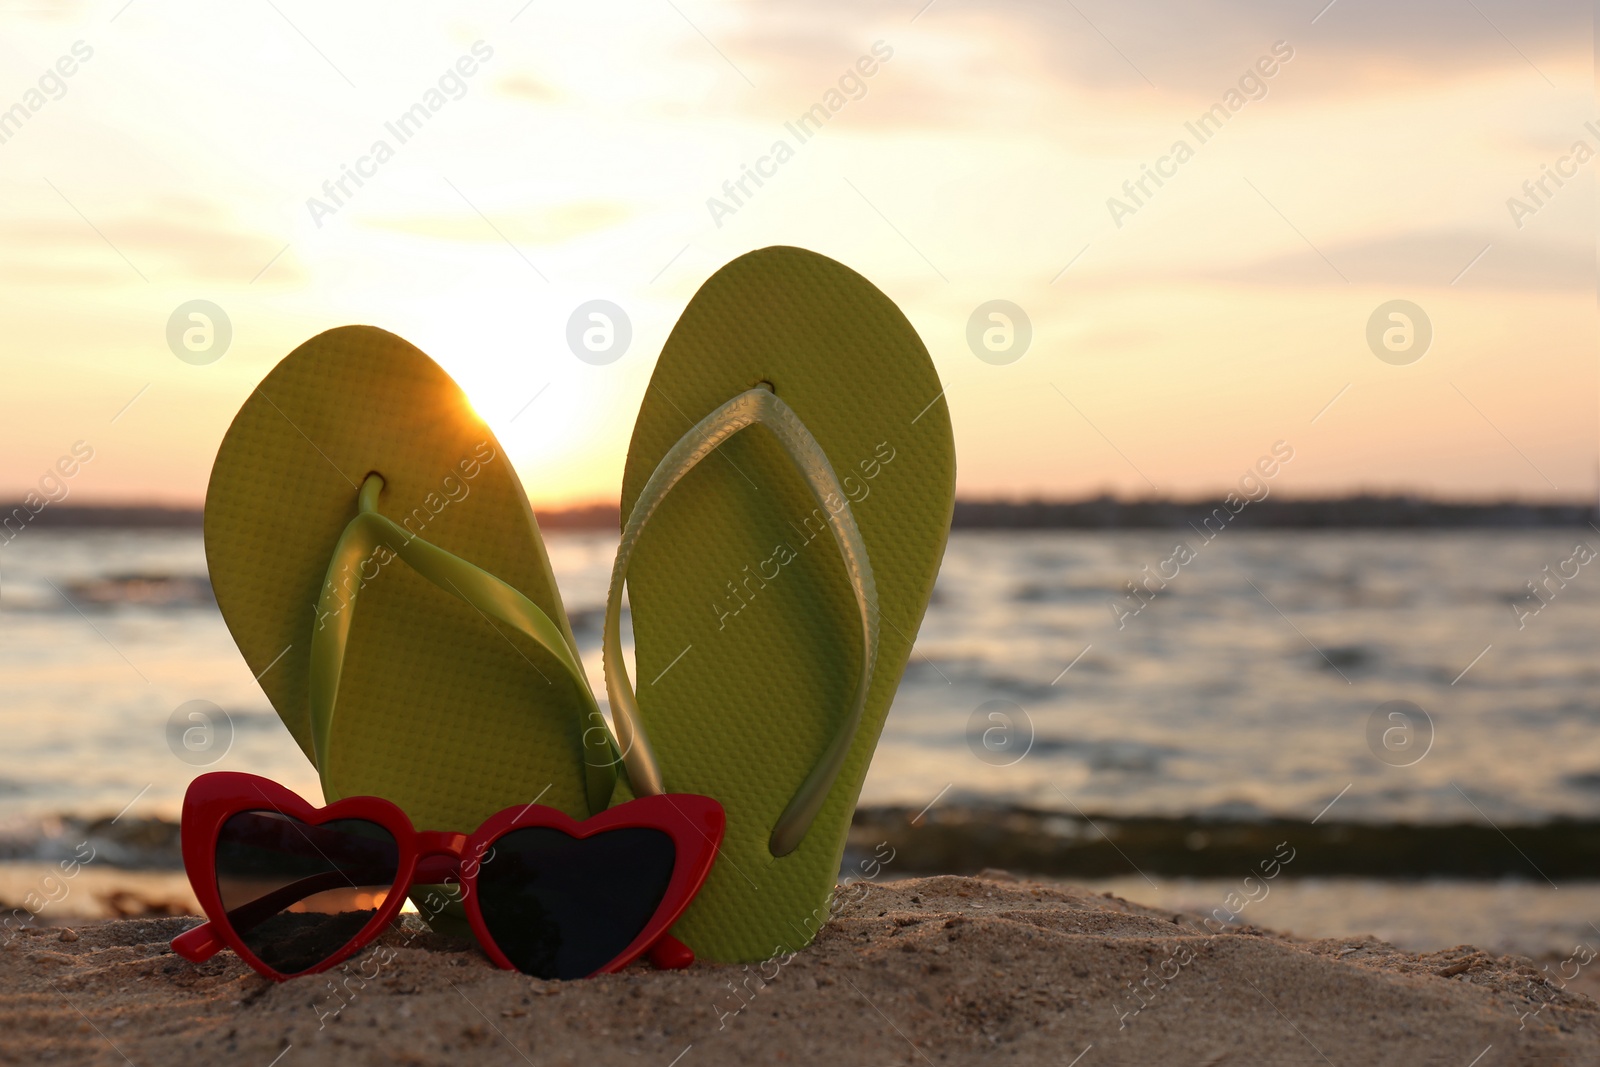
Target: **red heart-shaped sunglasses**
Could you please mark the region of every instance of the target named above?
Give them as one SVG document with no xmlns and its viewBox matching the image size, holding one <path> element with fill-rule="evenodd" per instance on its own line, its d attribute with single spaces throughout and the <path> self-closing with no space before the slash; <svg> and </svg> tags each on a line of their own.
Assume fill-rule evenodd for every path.
<svg viewBox="0 0 1600 1067">
<path fill-rule="evenodd" d="M 413 885 L 458 885 L 468 920 L 485 953 L 499 966 L 546 978 L 575 978 L 620 970 L 646 952 L 659 968 L 687 967 L 694 954 L 667 932 L 703 885 L 723 835 L 726 815 L 715 799 L 693 794 L 661 794 L 635 799 L 580 822 L 553 808 L 532 804 L 502 810 L 470 833 L 416 830 L 400 807 L 378 797 L 350 797 L 319 809 L 271 780 L 242 772 L 217 772 L 194 779 L 186 793 L 181 822 L 182 853 L 191 884 L 209 920 L 172 941 L 174 952 L 199 963 L 227 946 L 264 977 L 280 980 L 330 969 L 367 945 L 393 921 Z"/>
</svg>

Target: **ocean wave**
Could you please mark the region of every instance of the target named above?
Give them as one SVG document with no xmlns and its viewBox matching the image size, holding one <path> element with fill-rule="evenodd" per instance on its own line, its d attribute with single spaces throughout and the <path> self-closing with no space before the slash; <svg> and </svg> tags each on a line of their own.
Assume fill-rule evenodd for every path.
<svg viewBox="0 0 1600 1067">
<path fill-rule="evenodd" d="M 178 822 L 157 817 L 89 817 L 66 815 L 0 832 L 0 862 L 28 861 L 53 863 L 70 860 L 84 861 L 86 855 L 93 855 L 95 863 L 118 868 L 142 870 L 174 870 L 183 868 Z"/>
<path fill-rule="evenodd" d="M 208 578 L 198 574 L 141 573 L 131 572 L 106 574 L 61 581 L 24 579 L 7 583 L 4 592 L 5 610 L 17 612 L 64 613 L 132 608 L 160 611 L 216 608 L 215 596 Z"/>
<path fill-rule="evenodd" d="M 942 805 L 927 813 L 899 807 L 858 809 L 849 837 L 852 852 L 870 853 L 883 842 L 895 849 L 895 868 L 902 873 L 971 873 L 993 867 L 1017 873 L 1072 878 L 1109 878 L 1141 873 L 1157 877 L 1232 878 L 1254 873 L 1259 863 L 1277 856 L 1286 842 L 1296 857 L 1282 869 L 1290 877 L 1348 876 L 1387 879 L 1457 878 L 1462 879 L 1594 879 L 1600 857 L 1600 820 L 1557 820 L 1531 825 L 1365 823 L 1206 816 L 1135 818 L 992 806 Z"/>
</svg>

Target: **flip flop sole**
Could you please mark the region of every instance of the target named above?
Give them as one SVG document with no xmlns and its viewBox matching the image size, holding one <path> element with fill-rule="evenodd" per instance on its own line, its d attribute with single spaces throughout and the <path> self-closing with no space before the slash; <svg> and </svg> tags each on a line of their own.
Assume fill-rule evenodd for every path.
<svg viewBox="0 0 1600 1067">
<path fill-rule="evenodd" d="M 208 568 L 225 621 L 261 686 L 302 750 L 313 760 L 308 685 L 312 637 L 331 556 L 341 533 L 357 511 L 358 486 L 374 470 L 385 478 L 378 510 L 414 535 L 454 553 L 517 587 L 572 637 L 530 505 L 508 457 L 452 379 L 426 355 L 391 333 L 353 325 L 318 335 L 284 358 L 247 399 L 220 445 L 208 490 L 204 524 Z M 419 829 L 465 830 L 509 805 L 535 800 L 581 819 L 589 814 L 583 787 L 581 694 L 550 653 L 378 551 L 335 581 L 334 611 L 354 611 L 323 779 L 341 795 L 382 795 L 401 805 Z M 345 608 L 351 588 L 359 591 L 359 603 Z"/>
<path fill-rule="evenodd" d="M 714 274 L 693 298 L 666 343 L 640 410 L 624 478 L 622 510 L 627 515 L 662 456 L 703 416 L 742 391 L 766 383 L 803 421 L 825 451 L 847 494 L 869 554 L 879 596 L 881 644 L 870 698 L 843 768 L 800 847 L 774 859 L 768 840 L 784 807 L 848 713 L 861 671 L 861 616 L 825 516 L 793 463 L 765 428 L 740 432 L 690 472 L 666 498 L 641 537 L 629 577 L 640 713 L 670 790 L 703 793 L 722 801 L 729 819 L 720 857 L 701 893 L 674 930 L 702 959 L 757 960 L 806 945 L 825 920 L 855 802 L 933 587 L 948 533 L 954 493 L 954 444 L 941 384 L 918 334 L 892 302 L 865 279 L 837 262 L 804 250 L 777 246 L 744 255 Z"/>
</svg>

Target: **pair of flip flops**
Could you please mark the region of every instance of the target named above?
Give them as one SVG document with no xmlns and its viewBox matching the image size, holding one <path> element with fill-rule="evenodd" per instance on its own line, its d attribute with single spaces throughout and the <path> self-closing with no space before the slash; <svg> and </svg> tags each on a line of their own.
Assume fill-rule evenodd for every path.
<svg viewBox="0 0 1600 1067">
<path fill-rule="evenodd" d="M 805 946 L 825 920 L 855 802 L 933 587 L 949 528 L 955 478 L 952 433 L 939 379 L 918 335 L 892 302 L 859 274 L 819 254 L 779 246 L 741 256 L 710 277 L 685 310 L 663 349 L 635 425 L 622 486 L 623 533 L 608 599 L 603 642 L 612 734 L 590 689 L 527 496 L 505 452 L 445 371 L 407 342 L 374 327 L 341 327 L 313 338 L 284 359 L 248 398 L 220 445 L 207 496 L 204 542 L 216 597 L 238 647 L 296 741 L 318 769 L 327 799 L 364 794 L 393 799 L 420 829 L 460 829 L 510 805 L 536 801 L 581 819 L 638 795 L 669 792 L 711 795 L 727 810 L 726 838 L 706 885 L 672 932 L 705 960 L 753 961 Z M 630 599 L 638 688 L 623 661 L 621 615 L 624 589 Z"/>
</svg>

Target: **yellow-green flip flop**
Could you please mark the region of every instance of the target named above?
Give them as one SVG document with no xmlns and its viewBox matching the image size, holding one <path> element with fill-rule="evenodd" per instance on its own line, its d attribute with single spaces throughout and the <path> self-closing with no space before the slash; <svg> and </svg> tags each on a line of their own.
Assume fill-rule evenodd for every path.
<svg viewBox="0 0 1600 1067">
<path fill-rule="evenodd" d="M 290 353 L 250 394 L 221 443 L 208 488 L 204 526 L 208 566 L 219 606 L 239 649 L 293 737 L 318 769 L 326 799 L 371 794 L 395 801 L 420 829 L 469 831 L 499 809 L 536 800 L 580 819 L 607 806 L 615 779 L 608 734 L 587 685 L 530 505 L 507 455 L 453 380 L 427 356 L 400 338 L 374 327 L 350 326 L 320 334 Z"/>
<path fill-rule="evenodd" d="M 665 346 L 645 396 L 630 447 L 622 494 L 623 532 L 607 604 L 605 650 L 608 696 L 630 786 L 635 793 L 690 792 L 713 796 L 727 809 L 727 832 L 709 880 L 673 932 L 705 959 L 751 961 L 805 946 L 825 920 L 855 802 L 931 593 L 946 542 L 953 503 L 955 456 L 947 408 L 936 372 L 915 330 L 890 300 L 862 277 L 831 259 L 800 249 L 776 246 L 741 256 L 710 277 L 685 310 Z M 622 657 L 620 611 L 624 584 L 630 598 L 638 679 L 637 694 Z"/>
</svg>

